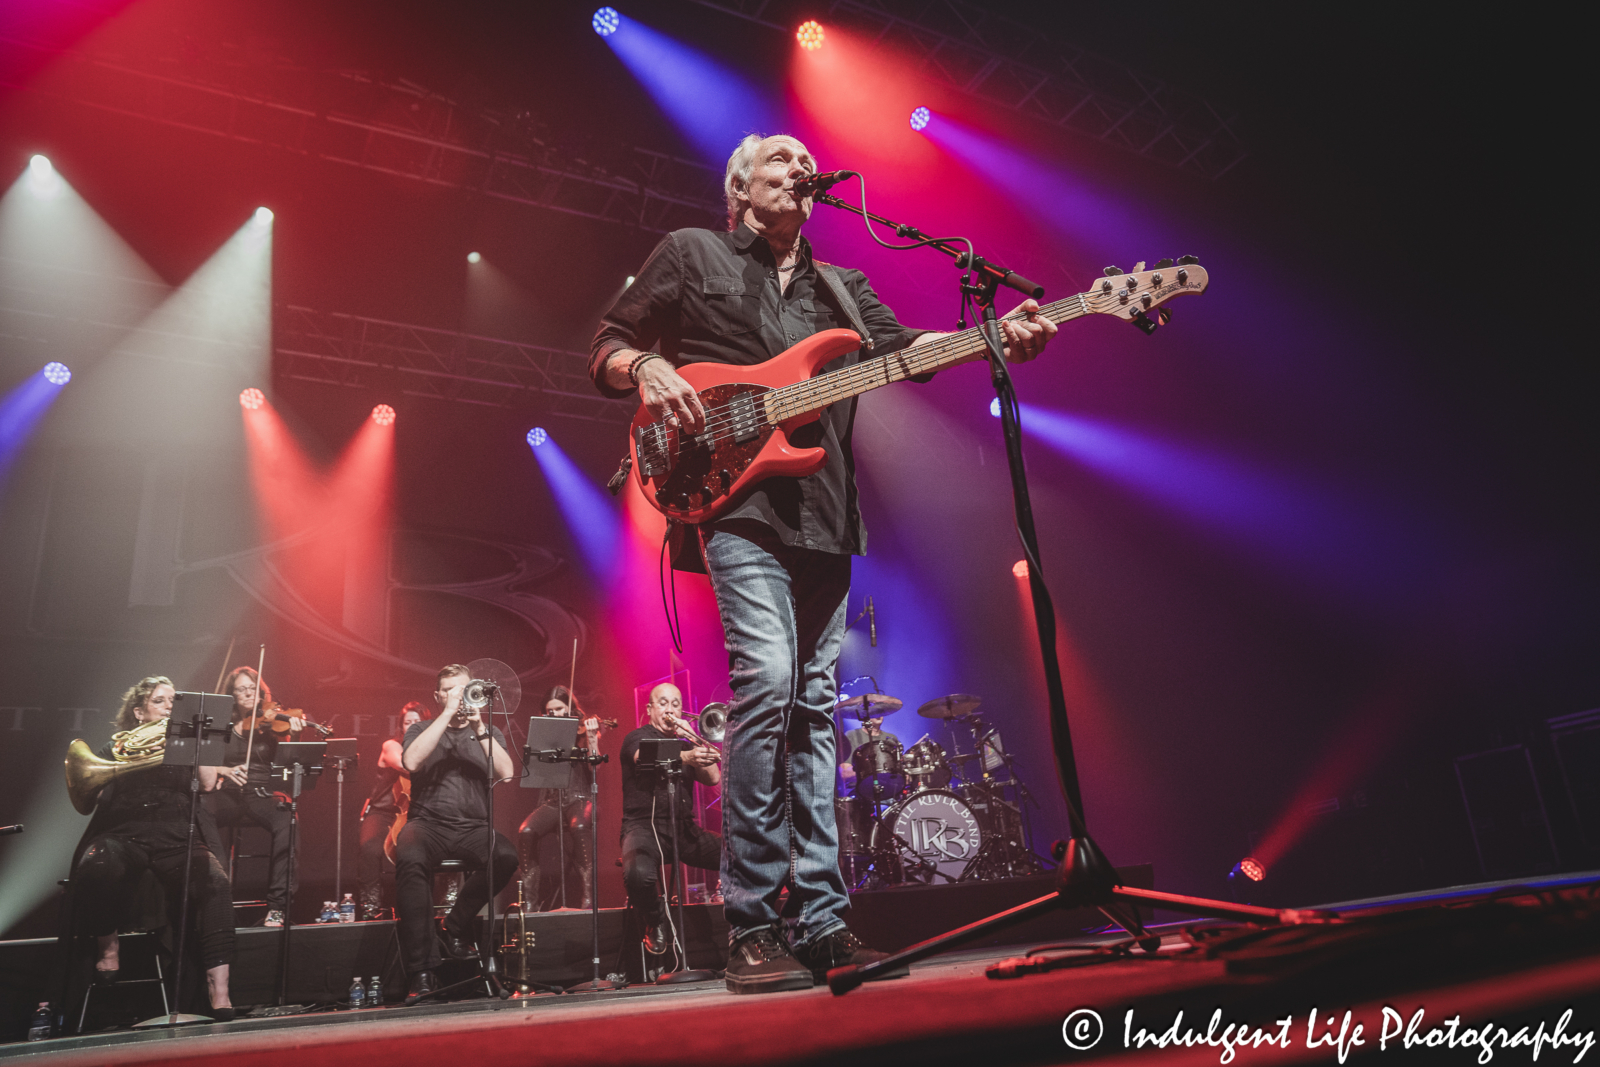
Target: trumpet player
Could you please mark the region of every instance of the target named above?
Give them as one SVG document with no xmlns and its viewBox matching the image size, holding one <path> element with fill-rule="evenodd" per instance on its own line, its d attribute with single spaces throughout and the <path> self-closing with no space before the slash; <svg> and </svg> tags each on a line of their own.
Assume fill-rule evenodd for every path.
<svg viewBox="0 0 1600 1067">
<path fill-rule="evenodd" d="M 671 854 L 673 829 L 666 777 L 653 767 L 640 766 L 640 741 L 651 738 L 679 738 L 690 743 L 679 755 L 685 773 L 677 779 L 678 852 L 683 864 L 712 871 L 721 867 L 722 837 L 694 823 L 693 782 L 714 786 L 720 784 L 720 753 L 693 733 L 682 719 L 682 694 L 676 686 L 666 682 L 653 688 L 647 707 L 648 724 L 631 732 L 624 740 L 621 757 L 623 797 L 621 848 L 624 879 L 630 903 L 643 921 L 645 948 L 653 954 L 665 953 L 670 943 L 660 888 L 660 870 L 663 855 Z"/>
<path fill-rule="evenodd" d="M 480 866 L 466 881 L 444 923 L 445 950 L 452 958 L 465 959 L 473 955 L 469 926 L 492 893 L 497 893 L 514 877 L 519 856 L 506 834 L 494 833 L 493 883 L 490 887 L 484 867 L 488 862 L 486 789 L 492 782 L 514 777 L 515 769 L 501 732 L 483 721 L 480 708 L 467 706 L 462 700 L 471 676 L 466 666 L 451 663 L 440 670 L 434 697 L 442 712 L 433 720 L 414 724 L 407 730 L 402 747 L 402 766 L 412 782 L 408 821 L 395 840 L 396 898 L 402 956 L 408 979 L 408 1004 L 435 991 L 440 952 L 433 932 L 431 878 L 435 864 L 442 859 L 460 859 Z"/>
<path fill-rule="evenodd" d="M 120 762 L 150 760 L 153 765 L 116 776 L 98 792 L 91 821 L 76 851 L 72 878 L 73 910 L 78 932 L 96 937 L 98 946 L 94 980 L 102 985 L 115 982 L 120 972 L 118 930 L 132 918 L 141 878 L 148 871 L 160 882 L 172 913 L 182 892 L 189 832 L 191 770 L 153 762 L 165 745 L 164 722 L 172 712 L 176 689 L 165 676 L 149 676 L 127 689 L 114 723 L 119 733 L 98 752 L 99 759 Z M 230 884 L 218 856 L 220 849 L 214 824 L 202 807 L 199 812 L 190 875 L 190 914 L 204 964 L 211 1016 L 223 1021 L 233 1018 L 228 976 L 236 948 Z M 200 788 L 207 791 L 217 788 L 221 767 L 199 767 Z"/>
</svg>

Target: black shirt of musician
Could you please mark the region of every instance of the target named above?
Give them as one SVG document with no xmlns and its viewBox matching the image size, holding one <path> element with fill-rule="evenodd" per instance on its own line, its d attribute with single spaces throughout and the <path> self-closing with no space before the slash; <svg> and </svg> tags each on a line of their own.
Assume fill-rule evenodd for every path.
<svg viewBox="0 0 1600 1067">
<path fill-rule="evenodd" d="M 492 770 L 482 742 L 474 739 L 471 723 L 459 728 L 447 727 L 432 752 L 411 775 L 411 802 L 408 818 L 455 828 L 484 825 L 487 819 L 485 784 Z M 421 722 L 408 728 L 402 747 L 407 749 L 431 723 Z M 495 742 L 505 748 L 504 738 L 498 728 L 491 728 Z"/>
<path fill-rule="evenodd" d="M 269 730 L 258 729 L 252 745 L 248 732 L 242 736 L 236 731 L 230 729 L 225 744 L 225 763 L 230 767 L 245 763 L 248 749 L 249 763 L 247 770 L 248 787 L 272 785 L 274 778 L 272 762 L 280 739 Z M 230 781 L 224 781 L 224 788 L 239 789 Z"/>
<path fill-rule="evenodd" d="M 379 766 L 377 770 L 366 808 L 366 813 L 393 813 L 398 811 L 395 793 L 395 786 L 400 777 L 400 772 L 392 768 Z"/>
<path fill-rule="evenodd" d="M 642 740 L 654 738 L 674 739 L 674 735 L 662 732 L 647 724 L 627 734 L 621 752 L 623 811 L 623 827 L 639 824 L 649 825 L 654 810 L 656 825 L 664 829 L 671 827 L 671 810 L 663 772 L 645 763 L 634 763 Z M 678 780 L 677 812 L 680 823 L 693 822 L 694 810 L 693 779 L 687 768 Z M 664 750 L 676 755 L 681 749 L 664 746 Z M 650 755 L 647 751 L 640 759 L 648 761 Z"/>
<path fill-rule="evenodd" d="M 741 222 L 731 233 L 689 228 L 665 236 L 603 319 L 591 347 L 590 374 L 602 394 L 615 398 L 633 395 L 605 381 L 605 363 L 617 349 L 656 350 L 676 366 L 699 362 L 744 365 L 762 364 L 814 333 L 852 325 L 816 271 L 809 241 L 802 235 L 797 244 L 797 260 L 787 292 L 782 289 L 769 243 Z M 823 446 L 828 457 L 822 470 L 803 478 L 774 477 L 760 482 L 722 518 L 754 519 L 772 527 L 786 545 L 842 554 L 865 554 L 867 534 L 860 515 L 851 442 L 857 401 L 853 398 L 830 405 L 818 420 L 789 434 L 795 447 Z M 846 291 L 855 299 L 878 357 L 905 347 L 923 332 L 904 328 L 860 271 L 835 268 Z M 859 363 L 863 354 L 857 349 L 826 364 L 823 373 Z M 674 566 L 696 570 L 682 555 L 674 551 Z"/>
</svg>

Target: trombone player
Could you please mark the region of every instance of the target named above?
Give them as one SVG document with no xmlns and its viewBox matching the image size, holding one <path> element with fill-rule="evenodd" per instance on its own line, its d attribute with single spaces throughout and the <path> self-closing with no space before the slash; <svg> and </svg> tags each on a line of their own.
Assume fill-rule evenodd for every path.
<svg viewBox="0 0 1600 1067">
<path fill-rule="evenodd" d="M 175 687 L 165 676 L 148 676 L 126 690 L 114 724 L 119 732 L 91 758 L 82 742 L 75 742 L 68 755 L 68 785 L 75 808 L 94 814 L 76 850 L 71 881 L 75 932 L 97 937 L 96 983 L 115 983 L 120 972 L 118 931 L 133 918 L 139 880 L 147 870 L 161 883 L 171 912 L 181 896 L 189 833 L 191 768 L 163 766 L 166 723 L 175 702 Z M 236 951 L 230 883 L 220 860 L 217 834 L 208 812 L 200 807 L 190 873 L 190 913 L 205 972 L 211 1016 L 221 1022 L 234 1018 L 229 992 L 229 971 Z M 217 789 L 221 768 L 201 765 L 198 776 L 203 792 Z M 80 773 L 87 769 L 104 782 L 98 787 Z"/>
<path fill-rule="evenodd" d="M 641 741 L 653 738 L 679 738 L 692 744 L 680 753 L 684 774 L 677 778 L 678 851 L 681 862 L 701 869 L 716 870 L 721 866 L 722 837 L 694 823 L 693 781 L 716 787 L 720 782 L 720 753 L 698 737 L 682 720 L 682 694 L 676 686 L 665 682 L 652 689 L 647 707 L 648 723 L 626 735 L 621 754 L 623 802 L 621 833 L 622 862 L 629 903 L 643 919 L 645 948 L 653 954 L 665 954 L 670 944 L 659 888 L 663 851 L 671 848 L 673 829 L 664 776 L 652 768 L 639 766 Z"/>
</svg>

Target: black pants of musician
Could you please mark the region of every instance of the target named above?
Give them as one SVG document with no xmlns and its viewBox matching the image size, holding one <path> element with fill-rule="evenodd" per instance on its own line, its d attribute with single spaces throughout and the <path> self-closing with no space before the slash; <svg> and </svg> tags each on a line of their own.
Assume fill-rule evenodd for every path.
<svg viewBox="0 0 1600 1067">
<path fill-rule="evenodd" d="M 251 792 L 242 793 L 235 789 L 227 788 L 212 794 L 210 801 L 218 827 L 256 826 L 269 830 L 271 837 L 266 902 L 270 910 L 282 911 L 286 907 L 290 880 L 290 840 L 292 817 L 291 812 L 279 808 L 278 803 L 270 792 L 264 798 L 253 793 L 255 786 L 250 786 Z"/>
<path fill-rule="evenodd" d="M 432 877 L 436 863 L 445 859 L 459 859 L 480 867 L 468 877 L 446 919 L 447 932 L 462 938 L 469 932 L 472 919 L 494 893 L 498 893 L 515 875 L 518 859 L 516 850 L 507 836 L 496 831 L 493 864 L 494 883 L 491 889 L 484 867 L 488 858 L 485 826 L 460 828 L 412 818 L 398 835 L 396 845 L 396 895 L 402 958 L 408 975 L 438 967 L 439 953 L 432 923 Z"/>
<path fill-rule="evenodd" d="M 663 915 L 660 891 L 660 868 L 663 862 L 671 860 L 673 845 L 667 824 L 659 825 L 653 833 L 651 823 L 624 823 L 621 844 L 624 879 L 629 901 L 649 926 L 659 923 Z M 719 870 L 721 865 L 722 837 L 691 822 L 680 822 L 678 841 L 679 858 L 685 865 L 707 870 Z"/>
<path fill-rule="evenodd" d="M 159 823 L 131 823 L 93 839 L 83 853 L 72 879 L 74 918 L 79 933 L 99 937 L 118 932 L 133 918 L 128 907 L 137 900 L 137 882 L 147 869 L 159 879 L 167 898 L 167 910 L 176 920 L 182 898 L 188 827 Z M 236 949 L 230 886 L 224 867 L 216 856 L 197 838 L 190 870 L 189 912 L 192 931 L 198 935 L 200 954 L 205 969 L 232 963 Z"/>
<path fill-rule="evenodd" d="M 379 918 L 385 907 L 383 881 L 385 874 L 392 873 L 393 868 L 384 851 L 384 843 L 397 817 L 396 812 L 377 809 L 373 809 L 362 819 L 358 851 L 357 872 L 361 918 L 366 921 Z"/>
<path fill-rule="evenodd" d="M 568 863 L 577 870 L 582 880 L 581 905 L 576 899 L 572 902 L 585 909 L 591 908 L 590 892 L 593 866 L 592 803 L 587 799 L 573 799 L 559 814 L 555 803 L 543 804 L 530 813 L 519 830 L 518 841 L 523 883 L 523 898 L 531 909 L 540 909 L 544 901 L 541 892 L 542 871 L 538 854 L 541 841 L 560 832 L 565 853 L 558 866 L 559 879 L 554 897 L 554 906 L 561 906 L 560 886 L 564 883 Z"/>
</svg>

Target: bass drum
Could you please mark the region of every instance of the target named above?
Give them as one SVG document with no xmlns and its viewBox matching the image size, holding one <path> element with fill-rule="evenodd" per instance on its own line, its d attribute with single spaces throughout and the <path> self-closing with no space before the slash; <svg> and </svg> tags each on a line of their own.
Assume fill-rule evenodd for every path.
<svg viewBox="0 0 1600 1067">
<path fill-rule="evenodd" d="M 896 856 L 900 869 L 900 880 L 904 882 L 944 884 L 957 881 L 982 844 L 983 833 L 976 815 L 962 798 L 945 789 L 926 789 L 908 796 L 886 809 L 881 820 L 872 828 L 871 845 L 874 856 Z"/>
</svg>

